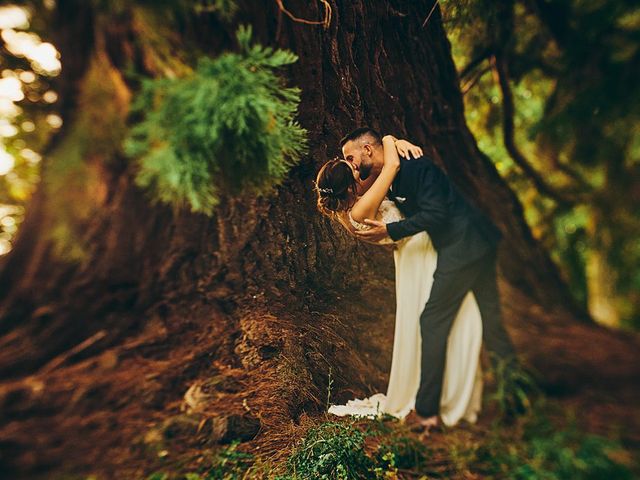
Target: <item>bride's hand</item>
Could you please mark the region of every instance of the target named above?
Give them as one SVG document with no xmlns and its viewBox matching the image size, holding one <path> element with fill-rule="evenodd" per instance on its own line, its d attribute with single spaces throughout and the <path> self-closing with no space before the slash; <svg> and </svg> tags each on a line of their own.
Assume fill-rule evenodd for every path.
<svg viewBox="0 0 640 480">
<path fill-rule="evenodd" d="M 397 150 L 399 155 L 409 159 L 412 157 L 409 155 L 413 155 L 413 158 L 417 158 L 423 156 L 423 152 L 421 148 L 404 139 L 400 139 L 395 142 L 395 146 Z"/>
</svg>

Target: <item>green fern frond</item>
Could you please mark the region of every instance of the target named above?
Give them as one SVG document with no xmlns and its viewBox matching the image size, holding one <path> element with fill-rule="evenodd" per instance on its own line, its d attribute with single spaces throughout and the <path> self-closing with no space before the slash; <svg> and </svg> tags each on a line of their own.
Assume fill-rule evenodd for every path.
<svg viewBox="0 0 640 480">
<path fill-rule="evenodd" d="M 192 211 L 211 214 L 222 193 L 235 194 L 248 191 L 262 195 L 284 179 L 290 169 L 306 151 L 306 132 L 295 120 L 301 92 L 298 88 L 286 87 L 284 80 L 275 70 L 298 60 L 294 53 L 251 44 L 251 26 L 238 28 L 237 37 L 241 53 L 226 53 L 215 59 L 205 58 L 200 60 L 194 73 L 188 78 L 147 80 L 132 105 L 132 113 L 144 119 L 133 127 L 125 144 L 125 152 L 137 159 L 139 170 L 135 183 L 149 190 L 153 199 L 176 206 L 190 205 Z"/>
</svg>

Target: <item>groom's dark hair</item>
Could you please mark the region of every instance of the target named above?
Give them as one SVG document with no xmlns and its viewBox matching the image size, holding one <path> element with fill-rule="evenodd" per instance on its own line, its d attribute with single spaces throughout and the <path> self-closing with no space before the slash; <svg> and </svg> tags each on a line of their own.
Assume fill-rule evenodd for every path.
<svg viewBox="0 0 640 480">
<path fill-rule="evenodd" d="M 367 135 L 373 137 L 376 144 L 380 144 L 382 140 L 381 135 L 375 130 L 367 126 L 361 127 L 354 130 L 342 138 L 340 142 L 341 149 L 347 142 L 358 139 L 363 136 Z"/>
</svg>

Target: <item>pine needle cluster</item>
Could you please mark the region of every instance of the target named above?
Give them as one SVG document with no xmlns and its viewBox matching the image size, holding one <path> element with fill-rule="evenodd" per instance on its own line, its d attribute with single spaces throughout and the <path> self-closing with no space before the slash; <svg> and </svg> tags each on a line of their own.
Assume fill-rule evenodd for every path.
<svg viewBox="0 0 640 480">
<path fill-rule="evenodd" d="M 257 44 L 251 45 L 251 27 L 240 27 L 236 35 L 241 51 L 225 53 L 215 59 L 201 58 L 193 74 L 181 79 L 146 79 L 132 107 L 132 113 L 143 119 L 132 128 L 124 150 L 139 163 L 135 184 L 148 190 L 152 199 L 178 207 L 189 206 L 192 211 L 211 215 L 221 195 L 245 192 L 264 194 L 281 182 L 297 159 L 306 152 L 306 131 L 294 120 L 300 100 L 300 89 L 288 87 L 276 70 L 297 61 L 297 56 L 290 51 L 274 49 Z"/>
</svg>

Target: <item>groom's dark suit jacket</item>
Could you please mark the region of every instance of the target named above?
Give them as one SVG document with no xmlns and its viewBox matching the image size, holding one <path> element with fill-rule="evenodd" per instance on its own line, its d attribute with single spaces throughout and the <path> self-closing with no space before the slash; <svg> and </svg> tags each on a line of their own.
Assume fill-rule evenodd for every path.
<svg viewBox="0 0 640 480">
<path fill-rule="evenodd" d="M 424 231 L 428 233 L 438 253 L 438 271 L 451 271 L 456 270 L 480 258 L 490 250 L 496 247 L 501 235 L 496 226 L 478 209 L 466 200 L 441 169 L 426 157 L 410 160 L 400 158 L 400 169 L 392 185 L 389 194 L 406 218 L 400 221 L 387 224 L 388 233 L 394 241 Z"/>
</svg>

